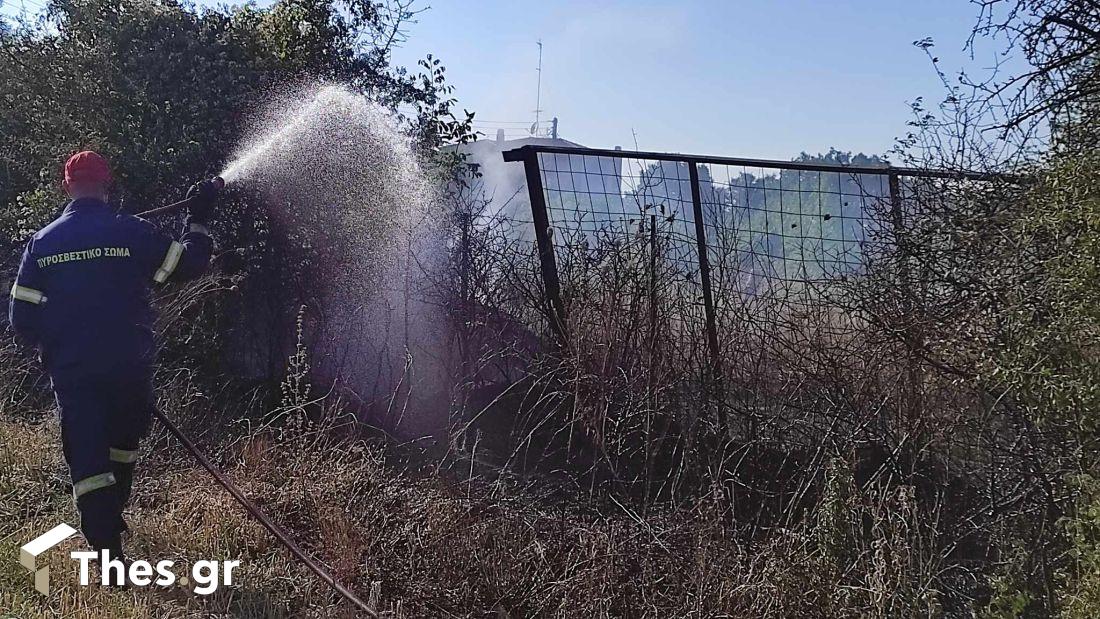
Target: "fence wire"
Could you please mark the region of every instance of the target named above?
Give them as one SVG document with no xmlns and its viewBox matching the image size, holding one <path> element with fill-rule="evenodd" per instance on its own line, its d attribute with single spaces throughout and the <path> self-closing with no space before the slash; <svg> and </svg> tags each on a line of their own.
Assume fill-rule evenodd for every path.
<svg viewBox="0 0 1100 619">
<path fill-rule="evenodd" d="M 897 288 L 889 303 L 906 305 L 907 272 L 899 245 L 908 203 L 917 192 L 936 192 L 949 184 L 979 180 L 979 175 L 880 166 L 848 166 L 807 161 L 788 162 L 536 146 L 505 152 L 505 160 L 524 162 L 531 209 L 512 209 L 509 224 L 532 231 L 541 262 L 544 326 L 562 325 L 557 335 L 601 372 L 612 367 L 627 374 L 634 371 L 724 376 L 731 389 L 724 402 L 740 410 L 744 419 L 767 419 L 775 430 L 798 415 L 804 404 L 791 404 L 790 393 L 805 393 L 806 376 L 827 381 L 827 359 L 842 354 L 850 372 L 866 370 L 868 381 L 882 375 L 881 364 L 894 364 L 897 353 L 876 349 L 877 358 L 858 361 L 857 356 L 870 353 L 865 341 L 866 313 L 858 310 L 851 282 L 865 277 L 871 268 L 885 268 Z M 811 444 L 823 420 L 800 424 Z M 778 431 L 788 437 L 796 422 Z M 829 397 L 817 389 L 812 398 Z M 786 384 L 796 375 L 801 385 Z"/>
<path fill-rule="evenodd" d="M 875 174 L 825 170 L 811 171 L 742 165 L 702 164 L 698 166 L 700 196 L 707 244 L 713 262 L 733 271 L 743 291 L 750 292 L 769 281 L 816 281 L 860 270 L 865 242 L 883 224 L 875 215 L 889 198 L 887 168 Z M 559 251 L 579 243 L 593 248 L 601 240 L 619 238 L 625 242 L 637 237 L 651 215 L 657 217 L 661 236 L 670 242 L 667 256 L 689 273 L 698 266 L 695 225 L 688 162 L 551 153 L 540 153 L 538 158 L 546 208 L 553 231 Z"/>
<path fill-rule="evenodd" d="M 833 283 L 863 272 L 873 248 L 887 240 L 892 208 L 888 168 L 847 170 L 839 166 L 785 167 L 774 162 L 738 163 L 640 156 L 587 154 L 582 152 L 538 152 L 535 158 L 543 189 L 541 198 L 532 195 L 532 209 L 545 208 L 549 237 L 569 315 L 567 322 L 572 330 L 592 335 L 611 314 L 630 312 L 637 301 L 622 285 L 630 270 L 656 307 L 649 311 L 677 336 L 700 335 L 706 331 L 706 312 L 713 314 L 719 358 L 751 345 L 746 337 L 764 337 L 793 313 L 811 308 Z M 700 248 L 705 248 L 712 307 L 706 308 Z M 696 166 L 697 192 L 692 189 L 691 166 Z"/>
</svg>

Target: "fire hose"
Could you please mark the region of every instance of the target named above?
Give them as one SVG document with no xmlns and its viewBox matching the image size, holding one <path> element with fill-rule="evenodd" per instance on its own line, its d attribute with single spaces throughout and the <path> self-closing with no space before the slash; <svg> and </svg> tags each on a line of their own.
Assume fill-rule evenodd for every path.
<svg viewBox="0 0 1100 619">
<path fill-rule="evenodd" d="M 188 208 L 195 200 L 200 198 L 197 196 L 192 196 L 176 202 L 157 208 L 138 213 L 137 217 L 147 218 L 171 214 Z M 216 176 L 207 181 L 213 185 L 216 191 L 220 191 L 225 187 L 225 182 L 223 178 Z"/>
<path fill-rule="evenodd" d="M 199 449 L 163 412 L 154 409 L 154 414 L 173 436 L 177 438 L 184 447 L 247 512 L 266 529 L 299 561 L 346 600 L 371 617 L 377 618 L 381 616 L 354 593 L 340 583 L 321 565 L 295 542 L 288 532 L 273 521 L 265 514 L 218 468 Z M 140 217 L 160 216 L 177 212 L 188 207 L 196 197 L 191 197 L 165 206 L 140 213 Z M 224 180 L 215 176 L 211 181 L 219 191 L 225 186 Z"/>
<path fill-rule="evenodd" d="M 340 583 L 323 567 L 297 544 L 284 529 L 267 517 L 221 470 L 216 467 L 178 427 L 159 410 L 154 410 L 154 414 L 181 443 L 214 478 L 249 514 L 263 526 L 296 558 L 327 584 L 348 601 L 372 617 L 377 618 L 381 616 L 352 592 Z"/>
</svg>

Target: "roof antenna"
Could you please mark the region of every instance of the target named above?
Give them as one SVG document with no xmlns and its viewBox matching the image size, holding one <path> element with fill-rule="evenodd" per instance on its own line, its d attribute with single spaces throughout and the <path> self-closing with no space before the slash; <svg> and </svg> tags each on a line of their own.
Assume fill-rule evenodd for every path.
<svg viewBox="0 0 1100 619">
<path fill-rule="evenodd" d="M 534 111 L 536 115 L 535 123 L 531 126 L 530 131 L 531 134 L 537 136 L 540 121 L 541 105 L 541 80 L 543 44 L 540 37 L 537 42 L 539 53 L 538 67 L 537 69 L 538 75 L 536 104 L 536 108 Z"/>
</svg>

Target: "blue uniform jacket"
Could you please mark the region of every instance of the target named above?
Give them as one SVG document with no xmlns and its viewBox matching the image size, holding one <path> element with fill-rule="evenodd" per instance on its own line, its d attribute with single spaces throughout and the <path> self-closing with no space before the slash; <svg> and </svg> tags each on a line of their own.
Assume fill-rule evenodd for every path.
<svg viewBox="0 0 1100 619">
<path fill-rule="evenodd" d="M 152 285 L 192 278 L 206 271 L 213 244 L 204 227 L 193 224 L 178 242 L 141 218 L 119 213 L 97 199 L 78 199 L 67 205 L 60 217 L 34 235 L 26 247 L 11 295 L 9 316 L 18 338 L 37 348 L 54 383 L 78 382 L 90 377 L 149 372 L 154 358 L 153 326 L 154 316 L 150 298 Z"/>
</svg>

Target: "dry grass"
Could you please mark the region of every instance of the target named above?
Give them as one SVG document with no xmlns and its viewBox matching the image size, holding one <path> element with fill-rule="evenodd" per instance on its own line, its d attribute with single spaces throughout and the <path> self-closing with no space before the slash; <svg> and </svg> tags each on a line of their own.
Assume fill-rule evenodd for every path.
<svg viewBox="0 0 1100 619">
<path fill-rule="evenodd" d="M 435 475 L 401 472 L 386 463 L 379 446 L 339 433 L 331 415 L 309 423 L 299 413 L 281 428 L 240 434 L 242 425 L 224 424 L 207 434 L 222 437 L 212 448 L 240 486 L 364 598 L 373 598 L 380 611 L 401 616 L 694 617 L 739 616 L 893 616 L 914 614 L 930 591 L 909 591 L 915 560 L 906 549 L 912 532 L 898 533 L 896 516 L 886 517 L 889 500 L 864 508 L 849 500 L 842 506 L 881 524 L 864 539 L 851 530 L 852 556 L 842 565 L 818 548 L 813 522 L 797 530 L 778 530 L 750 546 L 737 541 L 717 501 L 704 498 L 689 509 L 640 516 L 625 505 L 555 507 L 500 480 L 492 488 Z M 107 590 L 75 585 L 75 565 L 55 550 L 54 594 L 45 599 L 33 591 L 26 573 L 11 560 L 0 565 L 1 607 L 21 617 L 353 617 L 348 606 L 298 564 L 156 429 L 142 463 L 130 521 L 135 532 L 129 542 L 133 558 L 174 558 L 186 565 L 200 558 L 241 560 L 236 586 L 205 597 L 180 589 Z M 0 417 L 0 512 L 0 551 L 13 558 L 20 544 L 62 521 L 75 522 L 56 439 L 56 421 L 28 421 L 24 411 L 8 409 Z M 935 605 L 923 602 L 922 615 Z"/>
<path fill-rule="evenodd" d="M 508 390 L 455 415 L 471 427 L 454 430 L 448 460 L 418 469 L 393 454 L 394 447 L 354 435 L 334 400 L 311 402 L 302 384 L 309 364 L 292 364 L 281 408 L 265 410 L 229 380 L 201 388 L 184 359 L 159 375 L 162 407 L 205 447 L 250 497 L 325 563 L 340 580 L 392 617 L 716 617 L 720 616 L 849 617 L 938 616 L 947 597 L 955 615 L 966 611 L 977 579 L 946 558 L 953 541 L 937 520 L 943 496 L 914 498 L 914 475 L 893 476 L 885 464 L 856 483 L 856 440 L 871 434 L 905 395 L 896 385 L 900 367 L 889 345 L 863 346 L 861 338 L 836 335 L 836 312 L 769 313 L 766 305 L 745 309 L 747 318 L 768 321 L 722 324 L 723 341 L 745 353 L 729 356 L 727 402 L 753 438 L 714 447 L 718 429 L 702 379 L 706 348 L 669 325 L 691 324 L 699 312 L 677 288 L 662 288 L 663 302 L 651 303 L 648 279 L 622 275 L 634 265 L 627 251 L 600 262 L 606 276 L 582 275 L 578 284 L 605 303 L 578 303 L 570 315 L 577 343 L 567 358 L 533 358 L 485 345 L 471 345 L 478 376 L 494 374 Z M 248 617 L 352 617 L 350 606 L 299 565 L 157 426 L 146 444 L 129 521 L 135 532 L 128 544 L 135 559 L 238 559 L 237 585 L 205 598 L 181 589 L 113 591 L 75 586 L 72 566 L 62 560 L 54 579 L 57 590 L 48 600 L 37 596 L 20 566 L 0 562 L 4 606 L 21 616 Z M 23 384 L 0 413 L 0 541 L 13 557 L 18 545 L 62 521 L 76 524 L 53 421 L 43 385 L 31 386 L 33 371 L 20 367 Z M 513 273 L 492 290 L 526 300 L 513 315 L 530 315 L 527 281 Z M 161 311 L 180 324 L 187 297 Z M 601 281 L 617 282 L 622 295 L 599 295 Z M 508 382 L 488 370 L 500 366 L 521 377 Z M 971 588 L 961 593 L 943 591 L 962 577 Z M 482 307 L 510 307 L 486 297 Z"/>
</svg>

